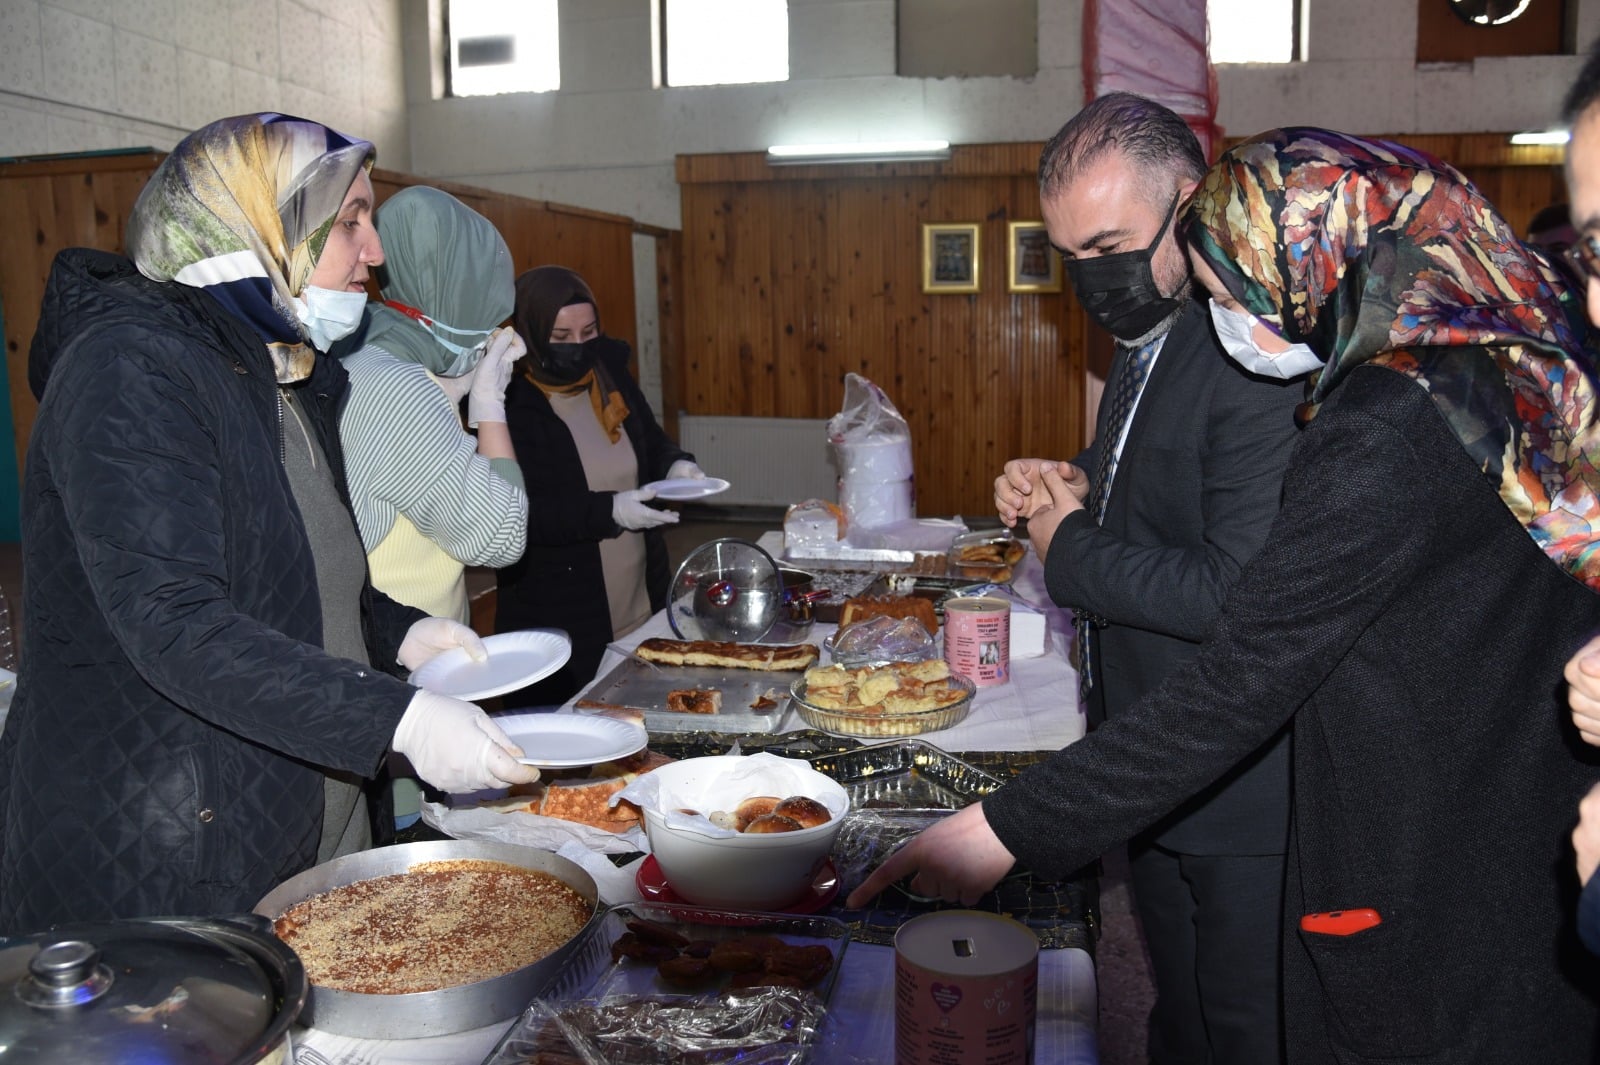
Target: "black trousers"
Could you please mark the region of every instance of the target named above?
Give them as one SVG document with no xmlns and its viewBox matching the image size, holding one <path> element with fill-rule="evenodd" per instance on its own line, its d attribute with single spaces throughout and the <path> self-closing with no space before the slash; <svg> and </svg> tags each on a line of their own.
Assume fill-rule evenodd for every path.
<svg viewBox="0 0 1600 1065">
<path fill-rule="evenodd" d="M 1181 854 L 1146 843 L 1130 846 L 1130 868 L 1134 899 L 1152 962 L 1157 997 L 1149 1020 L 1149 1053 L 1151 1065 L 1279 1065 L 1283 1061 L 1281 955 L 1284 856 L 1206 856 Z"/>
</svg>

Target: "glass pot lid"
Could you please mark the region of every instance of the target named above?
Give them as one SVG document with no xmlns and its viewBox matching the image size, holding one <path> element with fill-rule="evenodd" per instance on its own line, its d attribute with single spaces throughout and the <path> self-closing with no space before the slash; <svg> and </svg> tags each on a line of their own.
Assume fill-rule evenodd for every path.
<svg viewBox="0 0 1600 1065">
<path fill-rule="evenodd" d="M 690 553 L 680 565 L 669 592 L 668 617 L 673 631 L 682 639 L 748 643 L 759 641 L 776 623 L 783 604 L 784 589 L 779 567 L 770 554 L 753 542 L 736 538 L 722 538 L 705 543 Z"/>
<path fill-rule="evenodd" d="M 305 1000 L 304 974 L 296 957 L 267 932 L 254 932 L 221 920 L 149 919 L 63 925 L 46 932 L 0 940 L 0 1063 L 46 1061 L 93 1063 L 156 1061 L 173 1063 L 250 1061 L 280 1040 Z"/>
</svg>

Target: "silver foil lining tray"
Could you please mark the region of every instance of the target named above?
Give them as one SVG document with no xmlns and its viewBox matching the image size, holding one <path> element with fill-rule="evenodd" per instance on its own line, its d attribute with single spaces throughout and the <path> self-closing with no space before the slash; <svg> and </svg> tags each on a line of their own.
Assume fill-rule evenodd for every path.
<svg viewBox="0 0 1600 1065">
<path fill-rule="evenodd" d="M 923 740 L 911 739 L 867 746 L 848 751 L 810 757 L 812 766 L 845 786 L 854 810 L 924 808 L 949 810 L 962 808 L 997 789 L 1003 781 Z"/>
<path fill-rule="evenodd" d="M 822 916 L 792 916 L 709 910 L 681 905 L 630 903 L 607 909 L 576 944 L 572 957 L 509 1029 L 483 1065 L 523 1065 L 555 1061 L 601 1065 L 651 1065 L 695 1061 L 749 1061 L 769 1065 L 798 1065 L 811 1059 L 851 933 L 842 921 Z M 827 946 L 833 958 L 823 979 L 805 989 L 760 986 L 733 992 L 723 979 L 695 991 L 664 984 L 649 961 L 613 957 L 612 947 L 635 917 L 670 928 L 687 938 L 706 944 L 749 936 L 773 936 L 793 946 Z"/>
</svg>

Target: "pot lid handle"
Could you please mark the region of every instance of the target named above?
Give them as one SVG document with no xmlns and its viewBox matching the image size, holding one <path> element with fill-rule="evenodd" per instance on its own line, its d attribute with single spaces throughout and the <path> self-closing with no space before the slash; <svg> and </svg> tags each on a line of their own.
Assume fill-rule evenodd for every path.
<svg viewBox="0 0 1600 1065">
<path fill-rule="evenodd" d="M 100 964 L 102 953 L 93 943 L 83 940 L 67 940 L 44 945 L 29 962 L 30 980 L 19 987 L 18 994 L 31 1005 L 44 1008 L 75 1006 L 93 1001 L 110 989 L 113 979 L 110 967 Z"/>
</svg>

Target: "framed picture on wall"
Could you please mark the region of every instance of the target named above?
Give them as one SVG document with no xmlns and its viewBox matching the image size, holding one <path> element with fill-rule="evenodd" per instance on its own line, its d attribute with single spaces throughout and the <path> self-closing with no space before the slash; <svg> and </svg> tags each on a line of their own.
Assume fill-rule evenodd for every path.
<svg viewBox="0 0 1600 1065">
<path fill-rule="evenodd" d="M 1044 223 L 1036 221 L 1013 221 L 1008 224 L 1008 291 L 1015 293 L 1056 293 L 1062 291 L 1063 270 L 1060 258 L 1050 243 Z"/>
<path fill-rule="evenodd" d="M 979 291 L 980 264 L 979 247 L 980 223 L 923 223 L 922 228 L 922 291 L 926 293 L 974 293 Z"/>
</svg>

